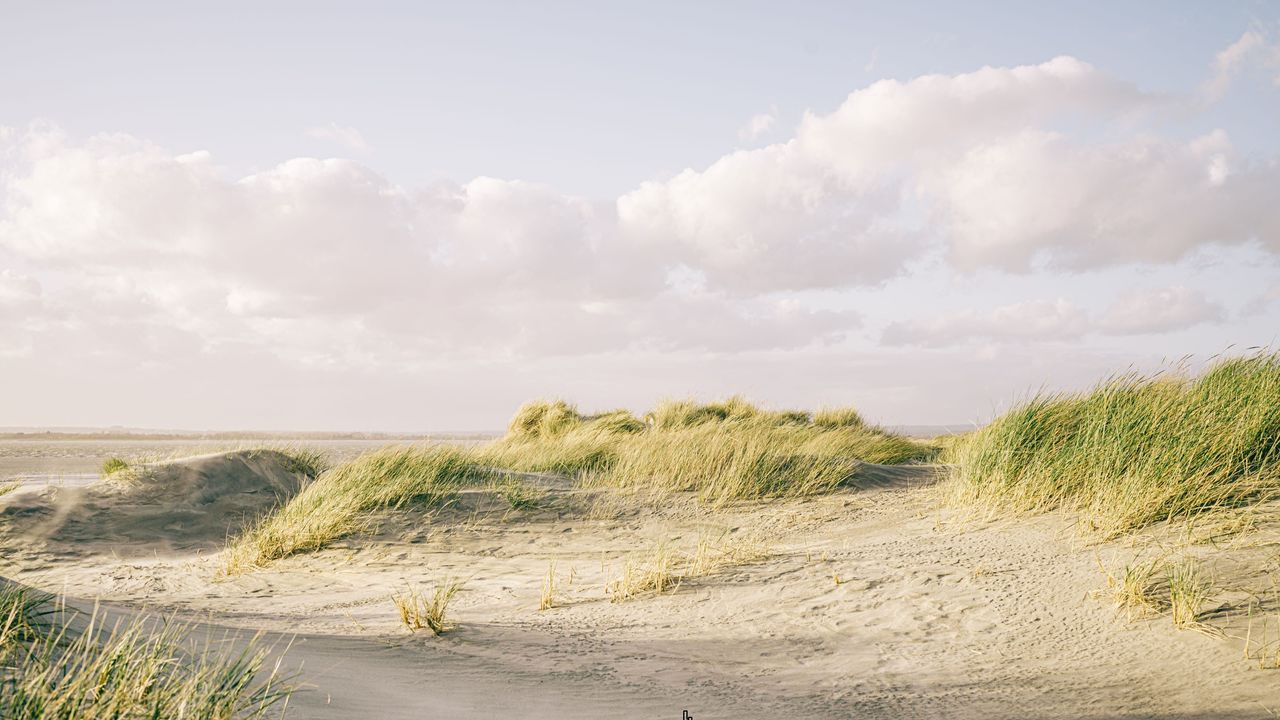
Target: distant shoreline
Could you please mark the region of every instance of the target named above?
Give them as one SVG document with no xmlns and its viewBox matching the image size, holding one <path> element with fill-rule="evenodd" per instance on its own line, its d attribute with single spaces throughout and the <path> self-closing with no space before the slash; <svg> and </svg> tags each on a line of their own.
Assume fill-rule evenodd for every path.
<svg viewBox="0 0 1280 720">
<path fill-rule="evenodd" d="M 129 441 L 152 440 L 209 440 L 216 441 L 239 440 L 312 440 L 323 441 L 346 440 L 364 441 L 375 440 L 429 440 L 453 438 L 475 439 L 500 436 L 502 431 L 453 431 L 410 433 L 350 432 L 293 432 L 229 431 L 225 432 L 101 430 L 97 431 L 24 430 L 0 432 L 0 440 L 43 441 L 86 441 L 121 440 Z"/>
</svg>

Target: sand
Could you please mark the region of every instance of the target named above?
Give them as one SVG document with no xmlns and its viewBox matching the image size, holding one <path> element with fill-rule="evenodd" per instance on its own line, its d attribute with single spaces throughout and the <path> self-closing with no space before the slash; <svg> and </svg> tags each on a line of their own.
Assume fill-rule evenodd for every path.
<svg viewBox="0 0 1280 720">
<path fill-rule="evenodd" d="M 686 709 L 694 718 L 1254 718 L 1280 710 L 1280 671 L 1260 671 L 1242 657 L 1242 640 L 1175 629 L 1166 617 L 1131 621 L 1103 597 L 1103 565 L 1119 566 L 1136 552 L 1127 543 L 1101 543 L 1079 533 L 1070 515 L 1054 514 L 989 525 L 940 511 L 932 487 L 936 468 L 867 466 L 854 485 L 827 497 L 746 504 L 714 512 L 683 496 L 600 505 L 608 497 L 552 477 L 532 478 L 547 487 L 540 508 L 514 511 L 492 491 L 467 492 L 445 510 L 387 513 L 377 535 L 344 540 L 320 553 L 286 559 L 267 571 L 218 581 L 217 539 L 173 536 L 184 529 L 153 522 L 149 539 L 106 516 L 143 510 L 98 501 L 92 521 L 27 544 L 14 529 L 13 500 L 0 499 L 0 523 L 9 523 L 0 574 L 90 603 L 98 597 L 120 606 L 174 612 L 220 626 L 265 630 L 295 638 L 285 657 L 310 687 L 293 698 L 289 718 L 533 717 L 679 718 Z M 691 551 L 701 537 L 744 546 L 767 543 L 767 557 L 686 581 L 668 594 L 614 604 L 605 590 L 626 555 L 666 539 L 676 550 Z M 451 577 L 467 581 L 450 612 L 459 627 L 441 638 L 402 629 L 388 597 L 407 587 L 424 588 Z M 242 463 L 240 484 L 257 488 L 270 471 L 227 457 L 197 459 L 191 468 Z M 557 607 L 539 612 L 540 588 L 552 560 L 558 573 Z M 1254 543 L 1255 551 L 1274 554 L 1274 545 Z M 211 534 L 212 520 L 192 524 Z"/>
</svg>

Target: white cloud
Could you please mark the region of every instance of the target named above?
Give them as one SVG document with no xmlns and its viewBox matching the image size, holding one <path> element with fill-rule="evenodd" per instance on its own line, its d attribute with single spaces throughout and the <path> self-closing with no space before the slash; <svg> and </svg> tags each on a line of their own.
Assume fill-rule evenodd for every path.
<svg viewBox="0 0 1280 720">
<path fill-rule="evenodd" d="M 1273 65 L 1280 56 L 1280 47 L 1272 48 L 1268 46 L 1262 33 L 1254 28 L 1244 32 L 1238 39 L 1215 55 L 1211 68 L 1214 76 L 1202 85 L 1201 92 L 1205 99 L 1211 102 L 1219 100 L 1226 95 L 1234 77 L 1251 63 L 1260 62 Z M 1276 81 L 1280 84 L 1280 75 L 1276 75 Z"/>
<path fill-rule="evenodd" d="M 846 341 L 864 313 L 807 303 L 815 292 L 874 287 L 912 271 L 913 263 L 941 258 L 955 269 L 1099 268 L 1115 264 L 1170 263 L 1206 245 L 1249 243 L 1280 256 L 1280 163 L 1241 155 L 1221 131 L 1187 142 L 1136 131 L 1134 125 L 1163 102 L 1074 58 L 1060 57 L 1041 64 L 875 83 L 852 94 L 831 114 L 806 113 L 793 138 L 719 159 L 604 201 L 571 196 L 539 184 L 480 177 L 464 183 L 405 189 L 352 159 L 295 158 L 246 177 L 229 177 L 208 152 L 177 153 L 127 135 L 101 135 L 78 143 L 48 126 L 0 132 L 0 258 L 21 262 L 0 279 L 0 324 L 24 348 L 60 354 L 86 344 L 102 355 L 136 359 L 141 347 L 174 361 L 225 352 L 320 368 L 421 370 L 442 363 L 643 351 L 714 353 L 795 351 Z M 1205 305 L 1175 294 L 1180 314 L 1143 318 L 1144 299 L 1133 299 L 1103 322 L 1066 301 L 1035 301 L 891 324 L 884 342 L 928 345 L 1074 338 L 1093 332 L 1151 332 L 1208 315 Z M 364 142 L 335 124 L 316 133 L 329 139 Z"/>
<path fill-rule="evenodd" d="M 884 330 L 881 340 L 888 345 L 910 345 L 937 347 L 985 341 L 1065 341 L 1080 338 L 1088 329 L 1088 320 L 1085 312 L 1065 299 L 1052 300 L 1035 300 L 1000 306 L 987 313 L 981 313 L 971 310 L 939 314 L 930 318 L 890 323 Z"/>
<path fill-rule="evenodd" d="M 965 268 L 995 266 L 1013 269 L 1028 269 L 1038 257 L 1051 265 L 1080 269 L 1130 262 L 1173 262 L 1200 245 L 1238 244 L 1257 239 L 1280 253 L 1280 207 L 1273 200 L 1273 189 L 1280 181 L 1280 163 L 1248 164 L 1237 159 L 1225 134 L 1220 131 L 1185 144 L 1140 137 L 1121 144 L 1094 146 L 1080 144 L 1055 133 L 1027 131 L 972 148 L 953 164 L 928 176 L 921 184 L 934 200 L 935 219 L 948 230 L 953 261 Z"/>
<path fill-rule="evenodd" d="M 1198 291 L 1182 286 L 1166 288 L 1130 291 L 1121 295 L 1097 323 L 1101 331 L 1109 334 L 1126 335 L 1160 333 L 1181 330 L 1203 323 L 1219 321 L 1225 317 L 1224 309 L 1218 303 L 1211 301 Z"/>
<path fill-rule="evenodd" d="M 304 135 L 313 139 L 334 142 L 350 150 L 361 152 L 368 151 L 370 147 L 360 132 L 352 127 L 342 126 L 332 122 L 327 125 L 311 127 L 304 130 Z"/>
<path fill-rule="evenodd" d="M 1224 319 L 1225 310 L 1198 291 L 1182 286 L 1132 290 L 1123 291 L 1101 314 L 1091 314 L 1077 304 L 1062 298 L 1054 300 L 1032 300 L 1001 306 L 987 312 L 968 310 L 945 312 L 926 318 L 891 322 L 884 330 L 881 340 L 887 345 L 937 347 L 993 342 L 1018 343 L 1075 341 L 1092 334 L 1115 335 L 1141 335 L 1173 332 Z"/>
<path fill-rule="evenodd" d="M 771 106 L 768 112 L 754 115 L 738 132 L 738 139 L 744 141 L 751 141 L 756 139 L 768 132 L 773 128 L 777 120 L 778 110 L 776 106 Z"/>
</svg>

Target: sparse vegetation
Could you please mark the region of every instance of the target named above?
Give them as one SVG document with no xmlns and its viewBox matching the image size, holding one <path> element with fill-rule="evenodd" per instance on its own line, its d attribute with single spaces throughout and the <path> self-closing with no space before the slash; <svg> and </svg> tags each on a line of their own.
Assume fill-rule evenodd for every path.
<svg viewBox="0 0 1280 720">
<path fill-rule="evenodd" d="M 113 456 L 106 459 L 101 465 L 100 472 L 103 477 L 108 477 L 118 472 L 126 470 L 130 468 L 130 463 L 122 458 Z"/>
<path fill-rule="evenodd" d="M 555 570 L 556 566 L 553 560 L 549 565 L 543 584 L 540 598 L 539 609 L 541 611 L 554 607 L 555 603 Z"/>
<path fill-rule="evenodd" d="M 0 586 L 0 717 L 13 720 L 33 720 L 87 718 L 202 720 L 253 720 L 270 715 L 277 718 L 292 690 L 275 668 L 266 667 L 267 653 L 256 640 L 247 641 L 239 651 L 219 649 L 212 640 L 202 645 L 189 640 L 189 628 L 177 623 L 156 624 L 144 618 L 109 625 L 96 612 L 82 629 L 72 629 L 68 613 L 53 605 L 51 596 L 25 588 Z"/>
<path fill-rule="evenodd" d="M 223 573 L 235 575 L 295 553 L 320 549 L 335 538 L 364 529 L 370 512 L 385 507 L 437 503 L 466 483 L 500 475 L 502 470 L 571 473 L 588 485 L 665 491 L 694 491 L 706 502 L 716 504 L 739 499 L 803 495 L 830 491 L 852 476 L 860 462 L 895 463 L 931 458 L 933 448 L 864 424 L 849 410 L 828 412 L 825 426 L 813 424 L 807 412 L 765 412 L 736 397 L 704 406 L 687 400 L 662 403 L 642 422 L 623 409 L 589 417 L 563 401 L 529 403 L 519 409 L 503 439 L 477 449 L 446 447 L 380 450 L 328 471 L 280 510 L 264 518 L 232 543 L 224 555 Z M 495 484 L 515 510 L 537 503 L 537 493 L 509 480 Z"/>
<path fill-rule="evenodd" d="M 1136 561 L 1125 566 L 1118 576 L 1107 572 L 1107 582 L 1110 593 L 1117 606 L 1126 611 L 1131 617 L 1160 612 L 1164 604 L 1160 598 L 1159 577 L 1160 562 L 1156 560 Z"/>
<path fill-rule="evenodd" d="M 768 546 L 760 540 L 750 537 L 731 538 L 723 534 L 717 537 L 702 535 L 692 553 L 687 554 L 676 551 L 667 541 L 661 541 L 647 551 L 625 557 L 620 572 L 614 580 L 606 585 L 606 592 L 613 602 L 621 602 L 673 590 L 686 580 L 718 573 L 728 568 L 760 561 L 769 556 Z"/>
<path fill-rule="evenodd" d="M 368 513 L 376 509 L 412 505 L 430 506 L 440 504 L 467 481 L 482 476 L 467 450 L 446 446 L 391 448 L 369 453 L 325 473 L 279 510 L 261 519 L 230 544 L 223 557 L 223 574 L 232 575 L 261 567 L 274 560 L 300 552 L 319 550 L 336 538 L 368 528 Z"/>
<path fill-rule="evenodd" d="M 646 554 L 634 555 L 625 558 L 619 576 L 605 587 L 613 602 L 621 602 L 652 594 L 660 594 L 678 586 L 680 579 L 677 573 L 677 557 L 667 542 L 661 542 Z"/>
<path fill-rule="evenodd" d="M 1194 626 L 1198 622 L 1203 604 L 1208 600 L 1211 590 L 1211 586 L 1192 559 L 1185 559 L 1179 562 L 1170 564 L 1167 569 L 1167 581 L 1169 592 L 1169 605 L 1174 625 L 1182 628 Z"/>
<path fill-rule="evenodd" d="M 426 629 L 438 636 L 456 627 L 447 620 L 447 609 L 453 598 L 462 588 L 464 583 L 450 579 L 435 586 L 429 595 L 410 588 L 405 593 L 394 595 L 392 599 L 399 613 L 401 621 L 411 632 Z"/>
<path fill-rule="evenodd" d="M 955 502 L 1015 511 L 1043 511 L 1061 507 L 1084 510 L 1092 526 L 1110 536 L 1155 523 L 1253 504 L 1280 496 L 1280 354 L 1265 353 L 1219 362 L 1197 378 L 1174 372 L 1148 376 L 1130 374 L 1112 378 L 1083 394 L 1038 395 L 966 439 L 954 449 L 955 468 L 948 485 Z"/>
</svg>

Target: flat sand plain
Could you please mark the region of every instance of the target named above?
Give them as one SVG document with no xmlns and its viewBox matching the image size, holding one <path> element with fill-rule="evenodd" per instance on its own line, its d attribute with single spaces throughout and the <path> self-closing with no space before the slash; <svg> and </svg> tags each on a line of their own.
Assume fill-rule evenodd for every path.
<svg viewBox="0 0 1280 720">
<path fill-rule="evenodd" d="M 1264 718 L 1280 711 L 1280 671 L 1267 671 L 1242 658 L 1244 626 L 1224 613 L 1220 634 L 1175 629 L 1166 617 L 1131 620 L 1106 599 L 1104 567 L 1119 568 L 1138 552 L 1131 543 L 1090 539 L 1063 513 L 987 524 L 940 509 L 934 487 L 939 468 L 867 466 L 848 487 L 830 495 L 798 500 L 753 502 L 712 510 L 681 494 L 650 498 L 583 489 L 555 476 L 523 476 L 541 494 L 535 506 L 516 510 L 494 490 L 466 491 L 444 508 L 383 513 L 375 531 L 240 577 L 218 578 L 219 551 L 226 535 L 216 523 L 152 523 L 144 533 L 128 532 L 128 512 L 156 512 L 110 504 L 108 495 L 75 499 L 76 490 L 45 490 L 0 500 L 0 575 L 89 603 L 170 613 L 216 626 L 266 631 L 288 647 L 285 664 L 300 670 L 305 689 L 291 700 L 288 718 L 532 717 L 679 718 L 686 709 L 695 718 Z M 614 603 L 607 589 L 627 558 L 664 544 L 674 552 L 692 555 L 700 539 L 723 548 L 751 548 L 739 561 L 682 581 L 673 591 Z M 451 578 L 466 582 L 449 611 L 457 628 L 440 637 L 405 630 L 389 598 L 407 588 L 426 589 Z M 187 461 L 175 477 L 209 486 L 225 473 L 273 473 L 233 455 Z M 58 524 L 35 523 L 14 507 L 61 503 Z M 554 607 L 540 611 L 540 597 L 554 562 Z M 1274 554 L 1275 545 L 1254 537 L 1249 552 Z"/>
</svg>

